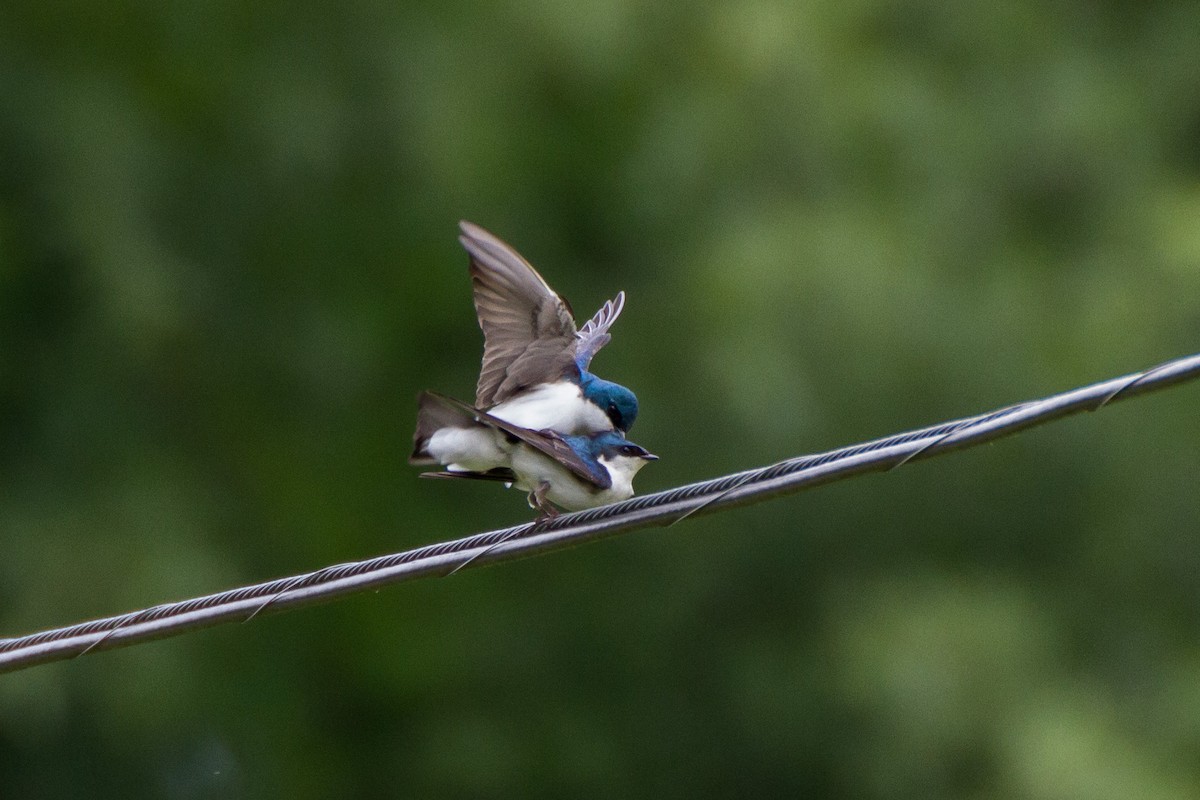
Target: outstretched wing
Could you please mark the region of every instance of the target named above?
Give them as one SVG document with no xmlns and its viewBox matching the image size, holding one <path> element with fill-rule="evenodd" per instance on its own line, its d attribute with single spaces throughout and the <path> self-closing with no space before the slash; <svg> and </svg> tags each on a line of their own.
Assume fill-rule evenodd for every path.
<svg viewBox="0 0 1200 800">
<path fill-rule="evenodd" d="M 620 315 L 625 301 L 625 294 L 621 290 L 614 299 L 607 301 L 587 323 L 576 334 L 578 341 L 575 353 L 575 360 L 581 370 L 587 369 L 591 360 L 598 351 L 612 339 L 608 330 Z"/>
<path fill-rule="evenodd" d="M 452 398 L 444 397 L 442 399 L 460 407 L 463 411 L 471 414 L 480 422 L 497 428 L 541 452 L 559 463 L 581 479 L 590 483 L 601 489 L 611 488 L 611 477 L 604 468 L 597 464 L 591 464 L 583 459 L 562 436 L 552 431 L 537 431 L 511 424 L 484 411 L 469 406 Z"/>
<path fill-rule="evenodd" d="M 470 271 L 478 320 L 484 335 L 484 354 L 476 393 L 476 407 L 489 408 L 526 387 L 558 379 L 572 370 L 577 339 L 573 314 L 567 302 L 553 291 L 537 271 L 511 247 L 487 231 L 462 220 L 460 241 L 470 256 Z"/>
</svg>

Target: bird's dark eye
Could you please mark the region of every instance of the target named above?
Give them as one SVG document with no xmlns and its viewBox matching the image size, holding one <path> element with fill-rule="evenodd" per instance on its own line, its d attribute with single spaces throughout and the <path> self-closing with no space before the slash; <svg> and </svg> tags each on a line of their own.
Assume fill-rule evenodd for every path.
<svg viewBox="0 0 1200 800">
<path fill-rule="evenodd" d="M 621 447 L 621 454 L 628 456 L 634 456 L 639 455 L 639 448 L 633 445 L 625 445 Z"/>
</svg>

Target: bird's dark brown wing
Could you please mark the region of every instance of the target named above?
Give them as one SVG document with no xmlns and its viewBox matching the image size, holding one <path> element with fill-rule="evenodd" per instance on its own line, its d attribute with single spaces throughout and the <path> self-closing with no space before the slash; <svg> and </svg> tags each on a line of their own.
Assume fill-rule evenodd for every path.
<svg viewBox="0 0 1200 800">
<path fill-rule="evenodd" d="M 470 272 L 478 321 L 484 336 L 484 352 L 476 397 L 476 407 L 483 408 L 494 406 L 526 387 L 557 380 L 575 369 L 576 327 L 569 304 L 553 291 L 537 271 L 511 247 L 487 231 L 463 220 L 460 241 L 470 256 Z"/>
</svg>

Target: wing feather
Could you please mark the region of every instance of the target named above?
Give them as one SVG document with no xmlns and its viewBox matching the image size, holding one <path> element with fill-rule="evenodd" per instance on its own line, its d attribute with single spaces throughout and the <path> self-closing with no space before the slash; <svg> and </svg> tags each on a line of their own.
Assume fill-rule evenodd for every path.
<svg viewBox="0 0 1200 800">
<path fill-rule="evenodd" d="M 506 468 L 496 468 L 485 472 L 455 471 L 435 471 L 419 473 L 421 478 L 478 480 L 499 482 L 511 484 L 518 479 L 511 470 Z"/>
<path fill-rule="evenodd" d="M 598 464 L 592 465 L 579 456 L 563 437 L 552 431 L 536 431 L 512 424 L 452 398 L 445 397 L 444 399 L 458 406 L 466 412 L 471 413 L 478 421 L 495 427 L 516 438 L 553 459 L 569 470 L 579 478 L 592 484 L 602 490 L 612 487 L 611 477 L 603 467 Z"/>
<path fill-rule="evenodd" d="M 594 355 L 611 340 L 609 329 L 622 312 L 626 296 L 621 290 L 614 299 L 607 301 L 587 323 L 576 334 L 578 341 L 575 353 L 575 360 L 580 369 L 586 369 Z"/>
<path fill-rule="evenodd" d="M 555 293 L 535 269 L 511 247 L 484 229 L 463 220 L 460 241 L 470 256 L 470 271 L 478 320 L 485 339 L 483 358 L 476 396 L 476 407 L 491 407 L 526 387 L 559 379 L 573 368 L 577 343 L 576 328 L 569 303 Z"/>
</svg>

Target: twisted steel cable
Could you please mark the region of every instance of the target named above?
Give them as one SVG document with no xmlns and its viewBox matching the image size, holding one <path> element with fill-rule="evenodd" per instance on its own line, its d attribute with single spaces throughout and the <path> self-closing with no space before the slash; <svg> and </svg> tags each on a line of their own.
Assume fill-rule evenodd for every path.
<svg viewBox="0 0 1200 800">
<path fill-rule="evenodd" d="M 562 548 L 655 524 L 669 525 L 695 514 L 748 504 L 868 472 L 889 470 L 913 461 L 984 443 L 1067 415 L 1098 410 L 1108 404 L 1200 377 L 1200 354 L 1176 359 L 1144 371 L 982 414 L 818 454 L 800 456 L 762 467 L 631 499 L 619 503 L 369 559 L 325 567 L 316 571 L 15 638 L 0 639 L 0 673 L 167 636 L 231 621 L 247 621 L 258 615 L 328 601 L 341 596 L 428 575 L 449 575 L 463 568 L 504 561 Z"/>
</svg>

